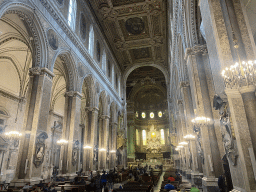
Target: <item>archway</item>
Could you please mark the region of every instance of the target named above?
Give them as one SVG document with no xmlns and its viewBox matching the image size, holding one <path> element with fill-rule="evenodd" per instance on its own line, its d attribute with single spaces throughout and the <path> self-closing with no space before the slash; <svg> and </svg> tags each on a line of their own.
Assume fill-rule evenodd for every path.
<svg viewBox="0 0 256 192">
<path fill-rule="evenodd" d="M 169 138 L 169 122 L 167 96 L 166 80 L 164 74 L 158 69 L 154 67 L 150 66 L 145 66 L 136 69 L 128 76 L 126 84 L 127 111 L 128 133 L 128 162 L 134 161 L 136 159 L 145 159 L 149 160 L 154 158 L 157 159 L 163 159 L 163 152 L 170 152 L 169 143 L 168 136 Z"/>
<path fill-rule="evenodd" d="M 30 128 L 30 121 L 29 117 L 33 117 L 33 113 L 27 118 L 28 106 L 34 106 L 31 95 L 33 87 L 33 82 L 36 78 L 33 77 L 35 67 L 41 67 L 41 62 L 45 52 L 41 51 L 41 58 L 38 60 L 38 52 L 43 45 L 34 22 L 37 22 L 37 17 L 31 24 L 31 20 L 30 10 L 16 7 L 12 7 L 11 10 L 7 5 L 0 20 L 0 69 L 0 108 L 4 108 L 8 113 L 2 114 L 0 118 L 1 132 L 16 131 L 22 132 Z M 13 149 L 5 152 L 0 149 L 0 153 L 2 161 L 0 165 L 1 172 L 5 174 L 1 176 L 1 180 L 9 182 L 14 178 L 15 169 L 19 178 L 23 178 L 26 176 L 22 173 L 19 174 L 19 170 L 24 170 L 25 159 L 27 158 L 25 153 L 21 152 L 18 154 L 18 150 L 21 145 L 17 142 L 9 142 L 9 149 Z M 18 157 L 21 162 L 17 165 Z M 24 122 L 27 126 L 22 126 Z M 8 145 L 7 141 L 4 145 Z"/>
</svg>

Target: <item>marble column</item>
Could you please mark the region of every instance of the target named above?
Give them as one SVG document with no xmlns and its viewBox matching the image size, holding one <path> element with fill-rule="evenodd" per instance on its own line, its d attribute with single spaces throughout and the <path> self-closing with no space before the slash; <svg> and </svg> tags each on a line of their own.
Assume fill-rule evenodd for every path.
<svg viewBox="0 0 256 192">
<path fill-rule="evenodd" d="M 187 130 L 187 134 L 195 135 L 194 134 L 193 127 L 193 123 L 191 122 L 194 117 L 194 112 L 192 99 L 191 94 L 190 86 L 188 82 L 181 82 L 180 85 L 184 103 L 184 110 L 186 121 Z M 192 182 L 194 182 L 193 178 L 198 177 L 199 175 L 198 165 L 195 165 L 199 162 L 195 159 L 197 159 L 197 154 L 196 143 L 193 139 L 189 139 L 191 140 L 188 140 L 189 144 L 189 148 L 191 153 L 191 155 L 188 160 L 192 160 L 192 163 L 190 168 L 191 172 Z"/>
<path fill-rule="evenodd" d="M 112 149 L 117 151 L 117 124 L 118 126 L 117 122 L 113 122 L 115 123 L 112 123 Z M 116 153 L 113 153 L 113 159 L 112 157 L 113 162 L 112 163 L 114 164 L 112 164 L 114 168 L 116 165 Z"/>
<path fill-rule="evenodd" d="M 232 181 L 234 186 L 234 191 L 244 191 L 248 192 L 256 190 L 255 172 L 255 157 L 253 148 L 254 148 L 252 140 L 250 128 L 250 124 L 247 120 L 251 120 L 251 117 L 248 118 L 246 114 L 252 112 L 255 104 L 251 104 L 254 106 L 248 106 L 252 109 L 245 109 L 252 100 L 253 102 L 255 96 L 253 96 L 249 93 L 253 90 L 251 89 L 245 90 L 245 88 L 241 89 L 242 95 L 237 88 L 229 89 L 231 88 L 226 88 L 225 92 L 226 92 L 231 113 L 231 117 L 234 129 L 236 139 L 237 143 L 238 152 L 237 163 L 235 166 L 230 164 L 230 168 L 232 177 Z M 246 92 L 250 94 L 245 96 Z M 250 98 L 244 98 L 249 97 Z"/>
<path fill-rule="evenodd" d="M 87 109 L 85 109 L 85 122 L 83 122 L 85 126 L 84 129 L 84 133 L 83 138 L 84 136 L 84 141 L 83 145 L 84 147 L 86 146 L 90 146 L 89 139 L 88 137 L 90 134 L 89 126 L 90 122 L 89 122 L 91 118 L 88 117 L 91 116 L 91 112 Z M 85 148 L 81 150 L 85 150 L 83 152 L 83 170 L 85 171 L 89 171 L 89 149 L 87 148 Z"/>
<path fill-rule="evenodd" d="M 104 171 L 107 167 L 106 165 L 107 161 L 107 150 L 113 150 L 112 149 L 108 149 L 108 145 L 109 133 L 109 119 L 110 117 L 106 115 L 104 115 L 103 117 L 102 115 L 103 121 L 103 146 L 102 146 L 105 150 L 106 148 L 106 151 L 102 152 L 102 164 Z"/>
<path fill-rule="evenodd" d="M 75 141 L 79 141 L 80 144 L 79 130 L 80 114 L 81 99 L 82 95 L 78 92 L 74 91 L 70 91 L 65 93 L 66 101 L 65 106 L 66 112 L 64 116 L 63 137 L 61 138 L 66 138 L 64 139 L 68 140 L 68 144 L 63 146 L 62 149 L 63 149 L 61 153 L 62 167 L 62 174 L 67 174 L 71 175 L 76 173 L 78 166 L 78 154 L 79 153 L 74 153 L 75 147 Z M 81 146 L 79 145 L 80 146 L 76 146 L 77 147 Z"/>
<path fill-rule="evenodd" d="M 89 153 L 89 160 L 90 158 L 89 169 L 92 170 L 93 170 L 94 166 L 93 168 L 94 163 L 93 165 L 94 157 L 94 149 L 96 142 L 95 138 L 97 133 L 98 116 L 98 108 L 92 108 L 91 111 L 91 123 L 89 128 L 90 130 L 90 136 L 89 134 L 90 140 L 90 146 L 92 146 L 92 148 Z"/>
<path fill-rule="evenodd" d="M 182 134 L 179 134 L 180 138 L 180 142 L 184 142 L 185 141 L 184 136 L 187 135 L 187 131 L 185 119 L 184 110 L 184 102 L 183 104 L 182 100 L 178 100 L 177 103 L 178 103 L 179 111 L 179 116 L 181 124 L 181 131 L 180 133 Z M 183 163 L 184 161 L 183 169 L 182 171 L 186 174 L 188 170 L 188 150 L 187 145 L 184 145 L 184 148 L 182 149 L 184 152 L 184 159 Z"/>
<path fill-rule="evenodd" d="M 210 83 L 207 77 L 206 78 L 205 66 L 208 65 L 206 57 L 207 57 L 207 51 L 206 46 L 199 45 L 201 46 L 196 46 L 190 49 L 188 56 L 188 66 L 190 73 L 190 77 L 193 83 L 193 87 L 195 96 L 194 95 L 196 106 L 197 112 L 196 116 L 201 116 L 213 119 L 211 100 L 209 94 L 209 90 L 208 83 Z M 217 182 L 219 175 L 223 173 L 223 171 L 218 142 L 213 121 L 211 123 L 203 124 L 201 127 L 202 147 L 204 151 L 204 160 L 203 171 L 204 175 L 203 182 L 204 190 L 206 191 L 213 188 L 218 188 Z"/>
<path fill-rule="evenodd" d="M 47 124 L 50 105 L 51 90 L 52 84 L 52 78 L 54 74 L 46 68 L 35 67 L 30 69 L 30 81 L 28 89 L 28 95 L 24 119 L 25 119 L 22 132 L 24 133 L 20 141 L 20 146 L 19 150 L 17 163 L 15 177 L 11 182 L 17 186 L 23 186 L 25 182 L 30 182 L 32 177 L 38 179 L 34 179 L 35 182 L 39 182 L 41 175 L 42 164 L 37 164 L 37 166 L 33 163 L 36 153 L 35 151 L 36 147 L 36 139 L 41 133 L 45 133 L 45 140 L 47 137 Z"/>
</svg>

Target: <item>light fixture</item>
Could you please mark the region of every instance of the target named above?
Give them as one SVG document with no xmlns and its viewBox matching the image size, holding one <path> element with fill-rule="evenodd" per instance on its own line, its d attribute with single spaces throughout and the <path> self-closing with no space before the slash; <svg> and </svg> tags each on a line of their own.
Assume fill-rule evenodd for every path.
<svg viewBox="0 0 256 192">
<path fill-rule="evenodd" d="M 11 140 L 15 140 L 19 139 L 22 135 L 20 132 L 16 131 L 11 131 L 7 132 L 4 134 L 6 138 Z"/>
<path fill-rule="evenodd" d="M 179 145 L 184 146 L 182 145 L 187 145 L 189 143 L 182 141 L 184 142 L 180 142 Z"/>
<path fill-rule="evenodd" d="M 185 136 L 184 135 L 184 139 L 189 139 L 187 140 L 195 139 L 195 135 L 189 134 Z"/>
<path fill-rule="evenodd" d="M 203 123 L 210 122 L 210 118 L 204 117 L 197 117 L 195 118 L 190 122 L 195 123 Z"/>
<path fill-rule="evenodd" d="M 64 139 L 61 139 L 57 141 L 57 144 L 60 145 L 64 145 L 68 143 L 68 141 Z"/>
<path fill-rule="evenodd" d="M 106 149 L 102 148 L 98 151 L 106 151 Z"/>
<path fill-rule="evenodd" d="M 143 111 L 141 115 L 143 119 L 144 117 L 145 119 L 146 115 Z"/>
<path fill-rule="evenodd" d="M 158 117 L 162 117 L 162 112 L 160 110 L 158 113 Z"/>
<path fill-rule="evenodd" d="M 150 114 L 150 118 L 154 118 L 154 113 L 152 111 Z"/>
<path fill-rule="evenodd" d="M 179 145 L 175 148 L 183 148 L 185 146 Z"/>
<path fill-rule="evenodd" d="M 238 40 L 237 39 L 235 35 L 236 34 L 233 34 L 233 38 L 234 46 L 238 58 L 238 62 L 235 63 L 235 65 L 231 65 L 230 67 L 226 67 L 222 72 L 222 75 L 224 79 L 225 86 L 229 88 L 231 88 L 236 87 L 234 88 L 245 86 L 254 85 L 256 81 L 255 82 L 256 68 L 256 61 L 249 61 L 247 62 L 243 61 L 241 62 L 238 48 L 239 48 Z"/>
<path fill-rule="evenodd" d="M 110 153 L 116 153 L 116 151 L 115 150 L 111 150 Z"/>
<path fill-rule="evenodd" d="M 252 62 L 253 61 L 243 62 L 236 62 L 235 65 L 232 65 L 228 68 L 227 66 L 222 72 L 222 76 L 223 76 L 226 87 L 231 87 L 229 88 L 235 87 L 239 87 L 247 85 L 251 85 L 255 84 L 256 68 L 256 61 Z"/>
<path fill-rule="evenodd" d="M 83 147 L 85 148 L 83 149 L 91 149 L 92 147 L 87 145 Z"/>
<path fill-rule="evenodd" d="M 176 147 L 175 150 L 178 151 L 181 149 Z"/>
</svg>

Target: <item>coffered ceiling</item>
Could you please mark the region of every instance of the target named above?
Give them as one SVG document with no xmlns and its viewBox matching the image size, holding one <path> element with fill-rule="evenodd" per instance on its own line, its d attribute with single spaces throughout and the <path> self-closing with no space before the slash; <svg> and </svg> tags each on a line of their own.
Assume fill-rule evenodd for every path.
<svg viewBox="0 0 256 192">
<path fill-rule="evenodd" d="M 166 0 L 87 0 L 87 2 L 94 13 L 102 29 L 105 34 L 110 45 L 123 71 L 132 66 L 139 64 L 143 65 L 148 64 L 157 64 L 167 68 L 167 59 L 166 36 Z"/>
</svg>

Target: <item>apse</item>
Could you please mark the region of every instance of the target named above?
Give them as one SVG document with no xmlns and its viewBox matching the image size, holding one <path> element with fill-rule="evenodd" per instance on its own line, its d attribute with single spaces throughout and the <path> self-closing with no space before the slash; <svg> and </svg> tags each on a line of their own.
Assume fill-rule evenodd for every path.
<svg viewBox="0 0 256 192">
<path fill-rule="evenodd" d="M 136 69 L 128 76 L 126 86 L 127 107 L 128 135 L 128 156 L 131 160 L 139 158 L 150 160 L 155 159 L 159 159 L 163 158 L 163 153 L 168 152 L 170 149 L 169 142 L 167 138 L 169 137 L 167 103 L 167 94 L 166 83 L 165 78 L 162 72 L 158 69 L 154 67 L 149 66 L 145 66 Z"/>
</svg>

